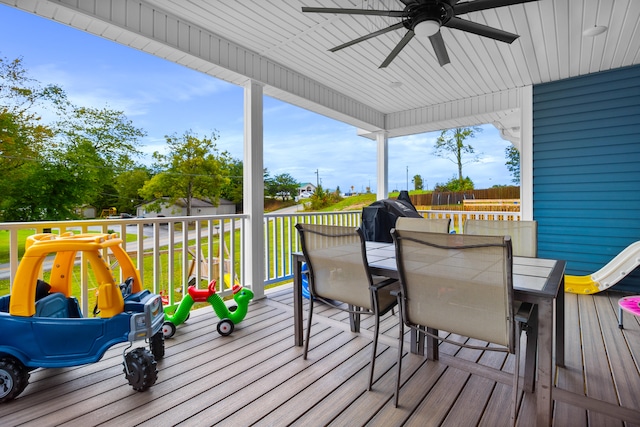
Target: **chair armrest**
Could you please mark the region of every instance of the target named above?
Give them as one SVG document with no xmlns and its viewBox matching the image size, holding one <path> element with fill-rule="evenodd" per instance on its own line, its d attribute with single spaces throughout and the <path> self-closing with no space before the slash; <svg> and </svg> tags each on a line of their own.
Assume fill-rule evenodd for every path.
<svg viewBox="0 0 640 427">
<path fill-rule="evenodd" d="M 371 287 L 370 285 L 370 290 L 375 291 L 391 286 L 390 292 L 394 291 L 393 286 L 395 283 L 395 288 L 399 289 L 399 283 L 397 279 L 389 278 L 376 283 L 374 283 Z"/>
</svg>

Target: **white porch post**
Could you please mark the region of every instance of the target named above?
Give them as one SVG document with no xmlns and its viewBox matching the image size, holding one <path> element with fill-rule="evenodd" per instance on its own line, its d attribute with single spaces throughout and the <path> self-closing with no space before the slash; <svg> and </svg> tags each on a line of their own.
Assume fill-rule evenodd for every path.
<svg viewBox="0 0 640 427">
<path fill-rule="evenodd" d="M 255 300 L 264 297 L 264 235 L 263 230 L 264 208 L 263 153 L 263 90 L 261 85 L 253 81 L 247 81 L 244 86 L 244 148 L 243 171 L 243 205 L 244 213 L 249 215 L 248 223 L 244 235 L 245 265 L 245 273 L 243 286 L 247 286 L 253 291 Z"/>
<path fill-rule="evenodd" d="M 388 137 L 387 132 L 383 131 L 376 132 L 377 150 L 377 200 L 387 199 L 388 195 Z"/>
<path fill-rule="evenodd" d="M 520 176 L 521 220 L 533 220 L 533 101 L 532 86 L 521 87 L 521 103 L 520 107 L 521 117 L 521 126 L 520 167 Z"/>
</svg>

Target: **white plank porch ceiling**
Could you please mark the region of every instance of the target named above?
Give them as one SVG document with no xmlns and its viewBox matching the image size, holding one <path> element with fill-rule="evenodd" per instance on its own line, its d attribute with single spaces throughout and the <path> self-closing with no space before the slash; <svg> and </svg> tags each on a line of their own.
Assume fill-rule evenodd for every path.
<svg viewBox="0 0 640 427">
<path fill-rule="evenodd" d="M 392 136 L 442 129 L 462 123 L 468 125 L 490 122 L 506 115 L 518 105 L 518 88 L 638 64 L 640 60 L 640 0 L 545 0 L 461 15 L 465 19 L 517 33 L 521 36 L 511 45 L 445 27 L 440 30 L 452 62 L 440 68 L 429 42 L 414 38 L 386 69 L 378 69 L 380 64 L 405 33 L 403 29 L 368 40 L 334 53 L 327 49 L 398 22 L 397 18 L 301 13 L 301 6 L 389 9 L 398 10 L 404 7 L 399 0 L 104 0 L 0 0 L 5 3 L 153 54 L 237 84 L 250 78 L 265 84 L 265 94 L 344 121 L 370 131 L 386 128 Z M 595 25 L 605 25 L 609 31 L 596 37 L 584 37 L 582 31 Z"/>
</svg>

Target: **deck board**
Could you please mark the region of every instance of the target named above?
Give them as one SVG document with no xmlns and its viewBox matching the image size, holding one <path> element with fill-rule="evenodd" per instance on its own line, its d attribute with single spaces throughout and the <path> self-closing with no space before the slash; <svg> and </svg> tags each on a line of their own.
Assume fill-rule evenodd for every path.
<svg viewBox="0 0 640 427">
<path fill-rule="evenodd" d="M 222 425 L 293 426 L 326 425 L 413 426 L 508 425 L 511 400 L 511 385 L 506 380 L 513 368 L 515 357 L 495 352 L 463 349 L 448 343 L 440 344 L 441 360 L 428 362 L 425 357 L 408 353 L 408 339 L 406 335 L 402 368 L 400 406 L 395 408 L 393 402 L 397 365 L 397 315 L 387 314 L 381 321 L 381 335 L 372 390 L 366 392 L 373 325 L 373 318 L 363 316 L 360 333 L 351 333 L 345 313 L 319 305 L 315 311 L 308 361 L 302 358 L 303 349 L 293 345 L 292 291 L 289 286 L 267 293 L 267 298 L 251 303 L 247 316 L 229 337 L 221 337 L 216 330 L 217 318 L 210 308 L 198 309 L 166 344 L 166 356 L 158 365 L 158 382 L 145 393 L 134 392 L 127 384 L 122 371 L 122 344 L 110 349 L 99 363 L 71 368 L 41 369 L 32 372 L 30 384 L 17 400 L 0 406 L 0 426 L 94 426 Z M 554 426 L 579 425 L 602 426 L 640 426 L 640 370 L 640 322 L 632 316 L 626 315 L 624 331 L 617 328 L 617 292 L 592 295 L 566 294 L 566 366 L 557 368 L 557 394 L 563 401 L 554 401 Z M 532 425 L 535 412 L 535 394 L 520 392 L 519 427 Z M 485 377 L 459 368 L 461 360 L 474 361 L 504 372 Z"/>
<path fill-rule="evenodd" d="M 582 335 L 584 350 L 584 354 L 588 354 L 591 356 L 584 359 L 584 368 L 587 393 L 590 397 L 606 402 L 611 403 L 617 402 L 616 390 L 611 377 L 611 373 L 608 368 L 608 362 L 605 343 L 601 330 L 600 333 Z M 580 317 L 581 327 L 593 331 L 598 331 L 600 322 L 599 315 L 594 299 L 582 299 L 580 306 Z M 589 421 L 600 426 L 621 426 L 620 421 L 608 416 L 597 412 L 589 411 Z"/>
<path fill-rule="evenodd" d="M 584 394 L 584 371 L 582 355 L 582 351 L 565 351 L 565 367 L 561 369 L 563 375 L 558 375 L 556 386 L 574 393 Z M 581 342 L 579 322 L 578 295 L 574 294 L 565 294 L 565 325 L 576 325 L 576 327 L 566 328 L 565 338 L 567 343 L 577 343 Z M 582 408 L 562 402 L 556 402 L 555 409 L 555 417 L 562 419 L 570 419 L 575 420 L 575 426 L 583 426 L 587 425 L 587 413 L 586 409 Z"/>
</svg>

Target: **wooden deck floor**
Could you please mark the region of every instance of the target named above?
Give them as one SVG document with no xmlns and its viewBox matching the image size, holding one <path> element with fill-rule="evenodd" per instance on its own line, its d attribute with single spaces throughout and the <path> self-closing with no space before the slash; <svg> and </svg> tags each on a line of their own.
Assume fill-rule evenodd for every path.
<svg viewBox="0 0 640 427">
<path fill-rule="evenodd" d="M 134 392 L 126 383 L 122 369 L 122 346 L 112 348 L 99 363 L 75 368 L 37 370 L 32 373 L 29 386 L 17 400 L 0 406 L 0 426 L 156 426 L 256 425 L 341 426 L 431 426 L 508 425 L 511 386 L 459 370 L 444 363 L 452 358 L 472 359 L 508 371 L 513 367 L 513 358 L 499 353 L 462 350 L 448 344 L 441 344 L 441 361 L 434 362 L 413 354 L 404 355 L 400 408 L 395 408 L 392 401 L 396 360 L 397 315 L 384 318 L 373 390 L 366 392 L 371 333 L 365 330 L 360 335 L 349 332 L 345 315 L 328 310 L 315 318 L 309 360 L 302 360 L 302 349 L 293 345 L 292 288 L 285 287 L 252 304 L 246 318 L 229 337 L 220 337 L 216 331 L 217 318 L 210 308 L 198 309 L 166 344 L 166 357 L 158 363 L 159 380 L 148 392 Z M 553 426 L 640 426 L 640 324 L 637 318 L 625 316 L 625 330 L 619 330 L 616 321 L 617 293 L 605 293 L 594 296 L 566 295 L 567 366 L 558 369 Z M 519 411 L 519 426 L 533 425 L 534 396 L 524 392 Z M 601 412 L 585 410 L 582 406 L 598 407 Z M 372 322 L 365 321 L 363 326 L 370 327 Z"/>
</svg>

